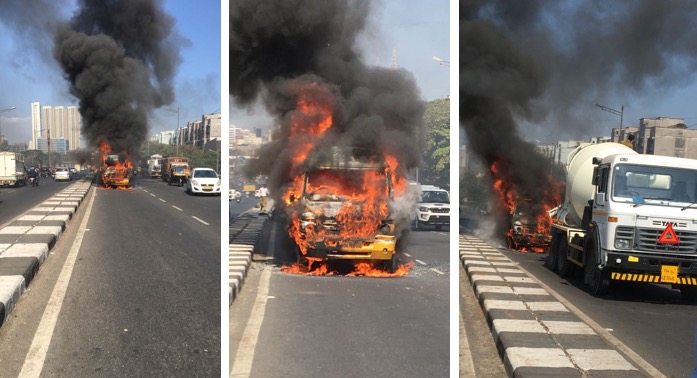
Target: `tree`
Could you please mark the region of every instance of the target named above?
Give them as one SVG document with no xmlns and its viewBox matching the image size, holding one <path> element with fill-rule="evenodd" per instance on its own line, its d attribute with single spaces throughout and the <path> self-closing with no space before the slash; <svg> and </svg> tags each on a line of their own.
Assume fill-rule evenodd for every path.
<svg viewBox="0 0 697 378">
<path fill-rule="evenodd" d="M 423 183 L 436 185 L 443 188 L 449 188 L 450 174 L 450 98 L 437 99 L 427 103 L 424 115 L 424 123 L 426 130 L 426 147 L 422 159 L 423 163 L 419 173 L 419 181 Z"/>
</svg>

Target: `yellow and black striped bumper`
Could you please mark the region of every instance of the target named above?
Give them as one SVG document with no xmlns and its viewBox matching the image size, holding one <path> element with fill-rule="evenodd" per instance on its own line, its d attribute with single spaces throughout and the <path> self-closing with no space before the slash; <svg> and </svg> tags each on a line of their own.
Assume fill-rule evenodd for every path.
<svg viewBox="0 0 697 378">
<path fill-rule="evenodd" d="M 611 280 L 630 281 L 640 282 L 659 283 L 666 283 L 686 285 L 697 285 L 697 278 L 693 277 L 677 277 L 677 282 L 661 282 L 661 275 L 645 274 L 621 273 L 612 272 L 611 275 Z"/>
</svg>

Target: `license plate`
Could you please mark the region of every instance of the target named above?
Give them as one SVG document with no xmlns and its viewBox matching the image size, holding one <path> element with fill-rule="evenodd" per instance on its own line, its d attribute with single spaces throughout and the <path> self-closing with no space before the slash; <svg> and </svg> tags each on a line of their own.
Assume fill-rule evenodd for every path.
<svg viewBox="0 0 697 378">
<path fill-rule="evenodd" d="M 674 283 L 678 282 L 677 276 L 678 274 L 678 266 L 664 265 L 661 268 L 661 282 L 664 283 Z"/>
</svg>

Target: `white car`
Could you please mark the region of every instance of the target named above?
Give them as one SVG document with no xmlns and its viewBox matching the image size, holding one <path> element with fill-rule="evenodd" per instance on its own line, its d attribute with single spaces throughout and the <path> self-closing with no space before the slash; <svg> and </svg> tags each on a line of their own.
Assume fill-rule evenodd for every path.
<svg viewBox="0 0 697 378">
<path fill-rule="evenodd" d="M 192 170 L 190 178 L 187 182 L 187 186 L 186 189 L 189 194 L 195 194 L 199 193 L 204 194 L 210 194 L 221 195 L 221 181 L 215 170 L 208 168 L 196 168 Z"/>
<path fill-rule="evenodd" d="M 68 181 L 72 180 L 72 175 L 67 167 L 59 167 L 55 169 L 54 181 Z"/>
<path fill-rule="evenodd" d="M 414 220 L 413 229 L 422 229 L 427 226 L 433 226 L 437 231 L 444 227 L 449 227 L 450 223 L 450 205 L 449 194 L 446 190 L 430 185 L 420 185 L 421 195 L 417 205 L 416 219 Z"/>
</svg>

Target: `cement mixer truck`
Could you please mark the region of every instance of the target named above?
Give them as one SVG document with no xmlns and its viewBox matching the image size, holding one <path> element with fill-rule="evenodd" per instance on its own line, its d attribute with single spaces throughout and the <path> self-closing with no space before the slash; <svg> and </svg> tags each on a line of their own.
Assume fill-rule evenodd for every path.
<svg viewBox="0 0 697 378">
<path fill-rule="evenodd" d="M 567 172 L 565 202 L 559 208 L 550 230 L 552 237 L 546 266 L 564 278 L 578 270 L 582 271 L 585 284 L 590 285 L 591 295 L 602 296 L 606 294 L 613 280 L 669 284 L 680 290 L 684 299 L 697 300 L 697 201 L 697 164 L 696 160 L 673 157 L 638 154 L 628 147 L 616 143 L 583 144 L 569 155 L 566 166 Z"/>
</svg>

